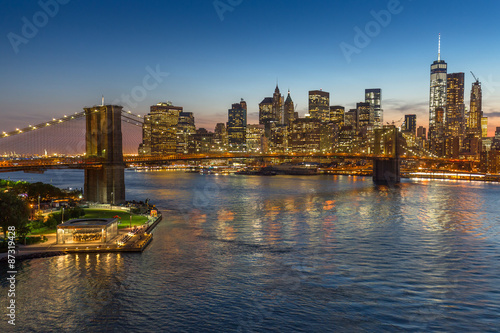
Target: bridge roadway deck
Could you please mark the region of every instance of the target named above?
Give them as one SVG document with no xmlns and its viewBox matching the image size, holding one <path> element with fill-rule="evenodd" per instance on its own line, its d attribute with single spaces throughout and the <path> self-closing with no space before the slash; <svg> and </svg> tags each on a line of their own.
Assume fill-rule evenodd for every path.
<svg viewBox="0 0 500 333">
<path fill-rule="evenodd" d="M 202 154 L 180 155 L 142 156 L 129 155 L 124 157 L 124 162 L 125 166 L 155 164 L 179 161 L 223 160 L 236 159 L 260 159 L 264 160 L 277 159 L 349 159 L 364 160 L 385 159 L 392 156 L 367 154 L 337 153 L 323 154 L 301 153 L 272 154 L 226 153 L 224 154 Z M 97 158 L 73 157 L 60 158 L 51 158 L 15 159 L 8 159 L 0 160 L 0 172 L 29 171 L 42 171 L 48 169 L 81 169 L 102 168 L 105 164 L 102 159 Z M 471 164 L 479 162 L 474 160 L 453 159 L 410 156 L 400 156 L 401 160 L 412 160 L 425 162 L 446 163 L 467 163 Z"/>
</svg>

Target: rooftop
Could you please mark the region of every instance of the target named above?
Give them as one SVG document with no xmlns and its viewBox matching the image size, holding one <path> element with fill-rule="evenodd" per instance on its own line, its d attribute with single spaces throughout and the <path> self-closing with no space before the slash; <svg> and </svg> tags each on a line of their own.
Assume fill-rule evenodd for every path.
<svg viewBox="0 0 500 333">
<path fill-rule="evenodd" d="M 106 226 L 114 222 L 118 221 L 118 219 L 116 218 L 110 218 L 108 219 L 75 219 L 66 221 L 61 224 L 60 223 L 57 227 L 59 228 L 72 227 L 101 227 Z"/>
</svg>

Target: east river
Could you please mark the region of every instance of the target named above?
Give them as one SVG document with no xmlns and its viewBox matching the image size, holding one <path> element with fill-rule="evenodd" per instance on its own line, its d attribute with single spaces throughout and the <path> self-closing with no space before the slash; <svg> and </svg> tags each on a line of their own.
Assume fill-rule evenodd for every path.
<svg viewBox="0 0 500 333">
<path fill-rule="evenodd" d="M 153 242 L 143 254 L 78 254 L 24 261 L 18 264 L 16 291 L 16 330 L 6 323 L 8 282 L 5 265 L 1 266 L 0 304 L 2 309 L 0 332 L 262 332 L 392 332 L 397 331 L 498 332 L 500 325 L 500 184 L 478 182 L 426 180 L 405 180 L 396 187 L 375 186 L 369 177 L 327 176 L 222 176 L 193 174 L 178 172 L 126 172 L 127 199 L 143 200 L 148 198 L 162 208 L 165 217 L 154 232 Z M 63 170 L 37 175 L 20 173 L 0 174 L 2 178 L 42 181 L 62 187 L 83 187 L 83 171 Z"/>
</svg>

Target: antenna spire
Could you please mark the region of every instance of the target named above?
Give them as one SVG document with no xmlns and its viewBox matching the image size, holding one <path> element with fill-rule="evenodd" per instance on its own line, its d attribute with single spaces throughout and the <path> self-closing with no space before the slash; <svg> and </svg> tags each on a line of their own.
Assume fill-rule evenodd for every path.
<svg viewBox="0 0 500 333">
<path fill-rule="evenodd" d="M 438 49 L 438 61 L 440 61 L 440 49 L 441 41 L 440 32 L 439 34 Z"/>
</svg>

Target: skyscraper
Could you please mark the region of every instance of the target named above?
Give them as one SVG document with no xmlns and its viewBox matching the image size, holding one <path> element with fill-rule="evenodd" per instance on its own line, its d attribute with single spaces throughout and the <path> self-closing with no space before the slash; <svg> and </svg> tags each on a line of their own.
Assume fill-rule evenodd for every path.
<svg viewBox="0 0 500 333">
<path fill-rule="evenodd" d="M 277 83 L 273 96 L 272 113 L 273 117 L 276 122 L 281 124 L 284 119 L 283 110 L 284 103 L 284 99 L 280 92 L 279 88 Z"/>
<path fill-rule="evenodd" d="M 493 138 L 492 146 L 490 147 L 493 149 L 500 150 L 500 127 L 496 127 L 495 134 Z"/>
<path fill-rule="evenodd" d="M 321 131 L 322 123 L 320 120 L 312 118 L 300 118 L 291 123 L 289 134 L 288 143 L 289 151 L 296 153 L 301 153 L 320 152 L 321 136 Z"/>
<path fill-rule="evenodd" d="M 349 111 L 345 113 L 344 118 L 345 122 L 344 126 L 349 126 L 353 129 L 351 130 L 357 131 L 358 129 L 358 110 L 356 109 L 350 109 Z"/>
<path fill-rule="evenodd" d="M 276 121 L 273 112 L 273 98 L 269 97 L 265 97 L 259 105 L 259 124 L 261 124 L 265 125 L 273 121 Z"/>
<path fill-rule="evenodd" d="M 417 130 L 416 121 L 416 115 L 414 114 L 407 114 L 409 115 L 405 115 L 404 128 L 403 130 L 408 133 L 410 133 L 414 135 L 416 135 L 416 128 Z"/>
<path fill-rule="evenodd" d="M 179 119 L 177 127 L 177 153 L 182 154 L 188 154 L 193 147 L 190 147 L 190 144 L 193 142 L 192 137 L 196 132 L 195 122 L 194 117 L 192 112 L 181 112 L 179 115 Z"/>
<path fill-rule="evenodd" d="M 374 114 L 373 109 L 370 104 L 371 103 L 365 102 L 361 102 L 356 104 L 357 114 L 358 130 L 364 129 L 368 129 L 368 127 L 373 126 L 374 122 Z"/>
<path fill-rule="evenodd" d="M 295 117 L 295 109 L 293 101 L 290 94 L 290 91 L 288 91 L 288 95 L 287 98 L 284 103 L 284 119 L 283 124 L 285 125 L 289 125 L 291 121 L 293 121 Z"/>
<path fill-rule="evenodd" d="M 309 92 L 309 113 L 311 118 L 318 119 L 323 122 L 329 122 L 330 118 L 330 112 L 329 108 L 330 100 L 330 96 L 329 92 L 325 92 L 321 90 L 314 90 Z"/>
<path fill-rule="evenodd" d="M 276 85 L 275 92 L 273 93 L 273 97 L 265 97 L 259 105 L 259 124 L 263 124 L 269 127 L 270 122 L 282 123 L 284 120 L 284 108 L 284 99 L 280 92 L 278 85 Z"/>
<path fill-rule="evenodd" d="M 477 134 L 481 133 L 481 118 L 483 117 L 482 106 L 482 92 L 481 83 L 477 79 L 472 85 L 470 101 L 470 108 L 468 121 L 467 128 L 469 133 Z"/>
<path fill-rule="evenodd" d="M 192 153 L 203 154 L 214 152 L 218 151 L 217 150 L 214 145 L 214 141 L 215 133 L 209 132 L 204 128 L 199 128 L 193 136 L 193 140 L 192 144 L 193 146 Z"/>
<path fill-rule="evenodd" d="M 143 141 L 139 148 L 139 154 L 152 155 L 175 154 L 177 150 L 177 134 L 179 118 L 179 114 L 183 111 L 182 107 L 173 106 L 171 102 L 164 102 L 150 107 L 150 113 L 144 117 L 143 132 Z"/>
<path fill-rule="evenodd" d="M 330 109 L 330 121 L 339 126 L 339 128 L 343 126 L 344 126 L 344 120 L 345 108 L 342 106 L 337 106 L 331 106 Z"/>
<path fill-rule="evenodd" d="M 426 148 L 427 146 L 427 137 L 426 128 L 422 126 L 420 126 L 417 128 L 416 135 L 416 141 L 420 148 Z"/>
<path fill-rule="evenodd" d="M 228 139 L 229 147 L 230 151 L 246 151 L 246 137 L 247 115 L 247 104 L 242 98 L 240 103 L 232 104 L 232 108 L 228 110 L 228 118 L 227 127 Z"/>
<path fill-rule="evenodd" d="M 451 73 L 447 75 L 447 89 L 446 122 L 447 134 L 454 136 L 462 134 L 465 115 L 464 92 L 464 73 Z"/>
<path fill-rule="evenodd" d="M 445 135 L 445 156 L 457 158 L 458 157 L 463 143 L 465 131 L 465 115 L 464 92 L 464 73 L 451 73 L 447 75 L 447 97 L 446 112 Z"/>
<path fill-rule="evenodd" d="M 267 140 L 269 152 L 274 153 L 281 153 L 285 152 L 288 145 L 287 134 L 288 136 L 288 126 L 281 125 L 277 123 L 271 123 L 271 127 L 270 125 L 268 140 Z"/>
<path fill-rule="evenodd" d="M 265 130 L 264 125 L 260 124 L 256 124 L 252 125 L 247 125 L 246 132 L 246 144 L 247 152 L 252 153 L 258 153 L 263 152 L 264 148 L 264 137 Z"/>
<path fill-rule="evenodd" d="M 226 151 L 227 150 L 228 140 L 226 126 L 224 123 L 217 123 L 214 132 L 214 143 L 215 147 L 218 152 Z"/>
<path fill-rule="evenodd" d="M 417 137 L 422 138 L 422 139 L 426 140 L 427 135 L 426 134 L 426 128 L 422 126 L 419 126 L 417 130 Z"/>
<path fill-rule="evenodd" d="M 472 85 L 470 101 L 470 107 L 466 130 L 466 137 L 464 146 L 464 150 L 471 155 L 475 155 L 476 156 L 481 153 L 482 147 L 482 120 L 483 116 L 482 107 L 482 92 L 481 83 L 476 79 Z"/>
<path fill-rule="evenodd" d="M 371 107 L 372 107 L 373 111 L 374 126 L 378 128 L 382 126 L 383 124 L 383 111 L 381 107 L 381 91 L 380 87 L 375 89 L 365 89 L 365 102 L 370 103 Z"/>
<path fill-rule="evenodd" d="M 445 114 L 447 98 L 447 63 L 443 60 L 441 60 L 440 51 L 440 35 L 439 35 L 438 58 L 431 66 L 430 85 L 429 116 L 429 143 L 431 152 L 439 156 L 443 156 L 444 152 L 444 126 L 446 119 L 446 114 Z"/>
<path fill-rule="evenodd" d="M 488 136 L 487 134 L 488 122 L 488 118 L 483 116 L 481 119 L 482 129 L 482 138 L 486 138 Z"/>
<path fill-rule="evenodd" d="M 418 146 L 422 149 L 427 148 L 427 137 L 426 128 L 422 126 L 419 126 L 416 130 L 416 139 L 415 139 Z"/>
</svg>

